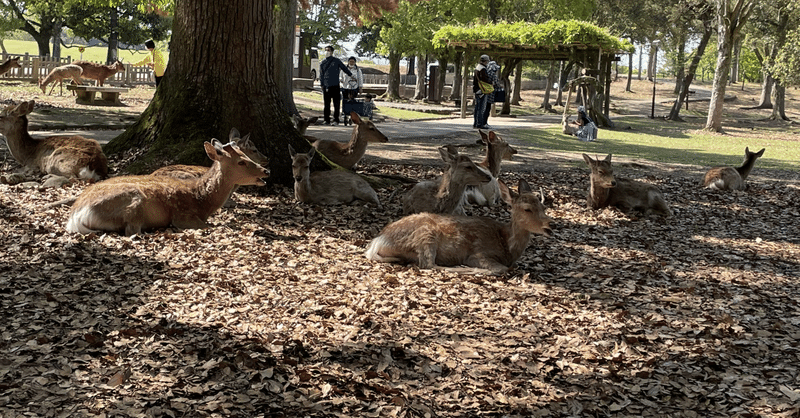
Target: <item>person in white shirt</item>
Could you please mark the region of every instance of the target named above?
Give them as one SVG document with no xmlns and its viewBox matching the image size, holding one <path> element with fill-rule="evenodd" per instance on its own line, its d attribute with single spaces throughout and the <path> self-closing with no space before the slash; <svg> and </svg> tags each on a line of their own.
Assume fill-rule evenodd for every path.
<svg viewBox="0 0 800 418">
<path fill-rule="evenodd" d="M 340 71 L 340 78 L 342 97 L 342 107 L 344 110 L 344 105 L 349 101 L 356 98 L 363 86 L 363 74 L 360 68 L 356 64 L 356 58 L 352 56 L 348 58 L 347 67 L 351 74 L 349 75 L 343 71 Z M 348 114 L 345 111 L 343 115 L 345 121 L 345 125 L 347 125 Z"/>
</svg>

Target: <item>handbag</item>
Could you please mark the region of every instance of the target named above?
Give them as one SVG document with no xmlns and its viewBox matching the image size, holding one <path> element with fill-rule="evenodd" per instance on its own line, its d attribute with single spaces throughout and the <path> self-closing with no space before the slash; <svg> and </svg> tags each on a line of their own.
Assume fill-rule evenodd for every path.
<svg viewBox="0 0 800 418">
<path fill-rule="evenodd" d="M 494 101 L 498 103 L 504 103 L 506 98 L 505 90 L 499 89 L 494 91 Z"/>
<path fill-rule="evenodd" d="M 494 88 L 492 84 L 487 82 L 484 82 L 480 80 L 478 80 L 478 84 L 480 89 L 483 94 L 488 94 L 494 92 Z"/>
</svg>

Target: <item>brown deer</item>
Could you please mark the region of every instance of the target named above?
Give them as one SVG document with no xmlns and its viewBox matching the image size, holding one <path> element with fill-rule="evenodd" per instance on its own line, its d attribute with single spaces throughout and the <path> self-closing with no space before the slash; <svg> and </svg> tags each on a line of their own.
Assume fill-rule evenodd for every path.
<svg viewBox="0 0 800 418">
<path fill-rule="evenodd" d="M 641 212 L 645 215 L 656 213 L 669 217 L 672 213 L 658 188 L 652 185 L 637 181 L 619 178 L 615 178 L 611 164 L 612 155 L 608 154 L 604 160 L 595 160 L 586 154 L 582 154 L 584 159 L 591 169 L 590 184 L 587 200 L 589 209 L 598 209 L 613 205 L 625 214 L 635 210 Z"/>
<path fill-rule="evenodd" d="M 40 139 L 33 138 L 28 132 L 28 120 L 27 115 L 33 111 L 35 101 L 31 100 L 15 106 L 9 106 L 0 113 L 0 131 L 5 137 L 10 151 L 19 164 L 28 170 L 38 170 L 46 174 L 53 174 L 71 178 L 98 180 L 106 178 L 108 174 L 108 166 L 107 159 L 97 141 L 80 136 L 53 136 Z"/>
<path fill-rule="evenodd" d="M 305 118 L 299 115 L 293 115 L 293 122 L 297 130 L 301 135 L 305 135 L 308 127 L 316 123 L 319 118 L 316 116 Z"/>
<path fill-rule="evenodd" d="M 580 128 L 580 127 L 577 123 L 570 121 L 569 116 L 565 114 L 562 117 L 562 132 L 568 135 L 575 136 Z"/>
<path fill-rule="evenodd" d="M 440 147 L 439 151 L 441 158 L 449 165 L 442 177 L 433 181 L 425 181 L 418 183 L 407 193 L 403 197 L 403 211 L 404 215 L 423 212 L 464 215 L 462 197 L 467 186 L 477 186 L 491 181 L 492 177 L 490 173 L 479 168 L 466 156 L 450 152 L 447 147 Z"/>
<path fill-rule="evenodd" d="M 294 186 L 295 197 L 299 202 L 325 205 L 348 204 L 358 200 L 374 204 L 380 209 L 382 206 L 374 189 L 362 178 L 356 174 L 348 171 L 338 170 L 311 173 L 309 168 L 311 161 L 315 154 L 315 149 L 311 148 L 308 153 L 297 153 L 290 144 L 289 149 L 292 160 L 292 170 L 295 181 Z"/>
<path fill-rule="evenodd" d="M 239 131 L 236 128 L 232 128 L 229 135 L 229 142 L 233 143 L 242 152 L 251 160 L 257 164 L 264 166 L 268 164 L 268 158 L 257 149 L 254 143 L 250 138 L 250 133 L 241 138 Z M 183 165 L 179 164 L 162 167 L 152 172 L 151 175 L 160 176 L 168 176 L 183 179 L 192 179 L 201 177 L 210 167 L 191 165 Z"/>
<path fill-rule="evenodd" d="M 264 185 L 262 178 L 267 176 L 266 170 L 248 158 L 232 144 L 223 144 L 216 140 L 204 143 L 205 152 L 214 162 L 202 177 L 189 181 L 163 176 L 130 176 L 116 177 L 92 185 L 85 189 L 72 206 L 66 226 L 67 231 L 88 234 L 94 232 L 121 232 L 129 236 L 149 230 L 172 226 L 182 229 L 208 228 L 207 218 L 222 206 L 236 185 Z"/>
<path fill-rule="evenodd" d="M 368 120 L 362 120 L 355 112 L 351 112 L 351 119 L 354 124 L 351 140 L 347 143 L 343 143 L 331 140 L 317 139 L 313 137 L 305 137 L 312 142 L 312 146 L 332 162 L 346 169 L 352 169 L 365 153 L 368 142 L 379 142 L 383 143 L 388 142 L 388 138 L 376 128 L 373 122 Z"/>
<path fill-rule="evenodd" d="M 63 80 L 66 79 L 71 78 L 76 84 L 81 85 L 81 74 L 83 73 L 83 69 L 79 66 L 71 64 L 66 65 L 53 68 L 46 77 L 39 77 L 38 84 L 41 89 L 43 94 L 45 93 L 47 85 L 52 82 L 50 93 L 47 94 L 51 96 L 57 81 L 60 87 L 60 95 L 63 95 Z"/>
<path fill-rule="evenodd" d="M 379 235 L 370 242 L 365 254 L 368 259 L 384 262 L 411 262 L 424 269 L 466 265 L 473 269 L 453 269 L 460 272 L 503 274 L 516 262 L 528 245 L 531 233 L 551 236 L 550 219 L 545 213 L 545 206 L 532 192 L 528 183 L 521 179 L 518 187 L 519 195 L 513 194 L 506 186 L 501 186 L 503 197 L 511 207 L 511 222 L 506 224 L 484 217 L 472 217 L 424 213 L 407 216 L 386 226 Z"/>
<path fill-rule="evenodd" d="M 82 76 L 83 78 L 96 80 L 97 86 L 103 86 L 105 80 L 117 73 L 126 71 L 124 65 L 120 60 L 116 60 L 112 65 L 105 65 L 87 61 L 76 61 L 72 64 L 80 66 L 83 70 Z"/>
<path fill-rule="evenodd" d="M 762 156 L 765 150 L 763 148 L 759 151 L 754 153 L 749 151 L 749 147 L 745 148 L 745 158 L 742 165 L 738 168 L 730 167 L 715 167 L 711 169 L 705 174 L 703 182 L 704 187 L 720 190 L 746 190 L 746 185 L 745 181 L 753 167 L 756 160 Z"/>
<path fill-rule="evenodd" d="M 19 62 L 20 57 L 16 57 L 14 58 L 9 58 L 3 62 L 0 66 L 0 75 L 4 74 L 13 68 L 21 68 L 21 66 Z"/>
<path fill-rule="evenodd" d="M 490 182 L 476 186 L 468 186 L 465 192 L 465 199 L 470 203 L 481 206 L 494 206 L 502 200 L 498 183 L 501 161 L 505 159 L 509 160 L 518 152 L 493 131 L 489 131 L 488 135 L 479 129 L 482 143 L 487 147 L 485 159 L 477 165 L 486 170 L 491 174 L 492 178 Z"/>
</svg>

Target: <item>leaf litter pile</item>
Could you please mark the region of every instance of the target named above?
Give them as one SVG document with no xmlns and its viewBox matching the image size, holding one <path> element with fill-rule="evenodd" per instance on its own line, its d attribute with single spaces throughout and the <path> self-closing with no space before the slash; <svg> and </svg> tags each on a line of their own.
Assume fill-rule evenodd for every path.
<svg viewBox="0 0 800 418">
<path fill-rule="evenodd" d="M 369 240 L 400 214 L 400 190 L 379 190 L 385 211 L 366 205 L 323 207 L 295 204 L 290 188 L 247 189 L 235 195 L 236 205 L 212 216 L 207 230 L 164 230 L 133 237 L 101 234 L 81 236 L 63 231 L 69 207 L 44 208 L 46 204 L 80 193 L 81 183 L 54 190 L 0 185 L 0 332 L 0 416 L 131 416 L 178 417 L 323 416 L 406 417 L 507 416 L 797 416 L 800 412 L 800 191 L 797 173 L 754 168 L 747 192 L 716 192 L 699 188 L 701 170 L 645 169 L 642 165 L 615 163 L 615 174 L 657 184 L 676 215 L 670 218 L 627 216 L 615 210 L 589 211 L 585 200 L 589 171 L 578 156 L 546 167 L 542 159 L 500 177 L 513 186 L 521 176 L 545 192 L 548 214 L 555 219 L 553 238 L 535 236 L 514 269 L 502 277 L 463 274 L 367 261 L 362 254 Z M 442 171 L 438 165 L 402 166 L 371 161 L 361 166 L 362 171 L 429 179 Z M 472 213 L 508 220 L 507 207 L 471 209 Z"/>
</svg>

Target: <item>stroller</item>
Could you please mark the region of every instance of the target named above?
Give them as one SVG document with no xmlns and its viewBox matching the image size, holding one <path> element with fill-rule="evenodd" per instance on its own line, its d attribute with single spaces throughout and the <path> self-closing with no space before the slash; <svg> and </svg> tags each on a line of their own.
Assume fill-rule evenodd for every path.
<svg viewBox="0 0 800 418">
<path fill-rule="evenodd" d="M 353 96 L 345 98 L 343 105 L 343 115 L 344 125 L 352 124 L 349 117 L 350 113 L 354 112 L 360 116 L 370 119 L 372 118 L 374 105 L 372 102 L 373 95 L 369 94 L 366 94 L 364 100 Z"/>
</svg>

